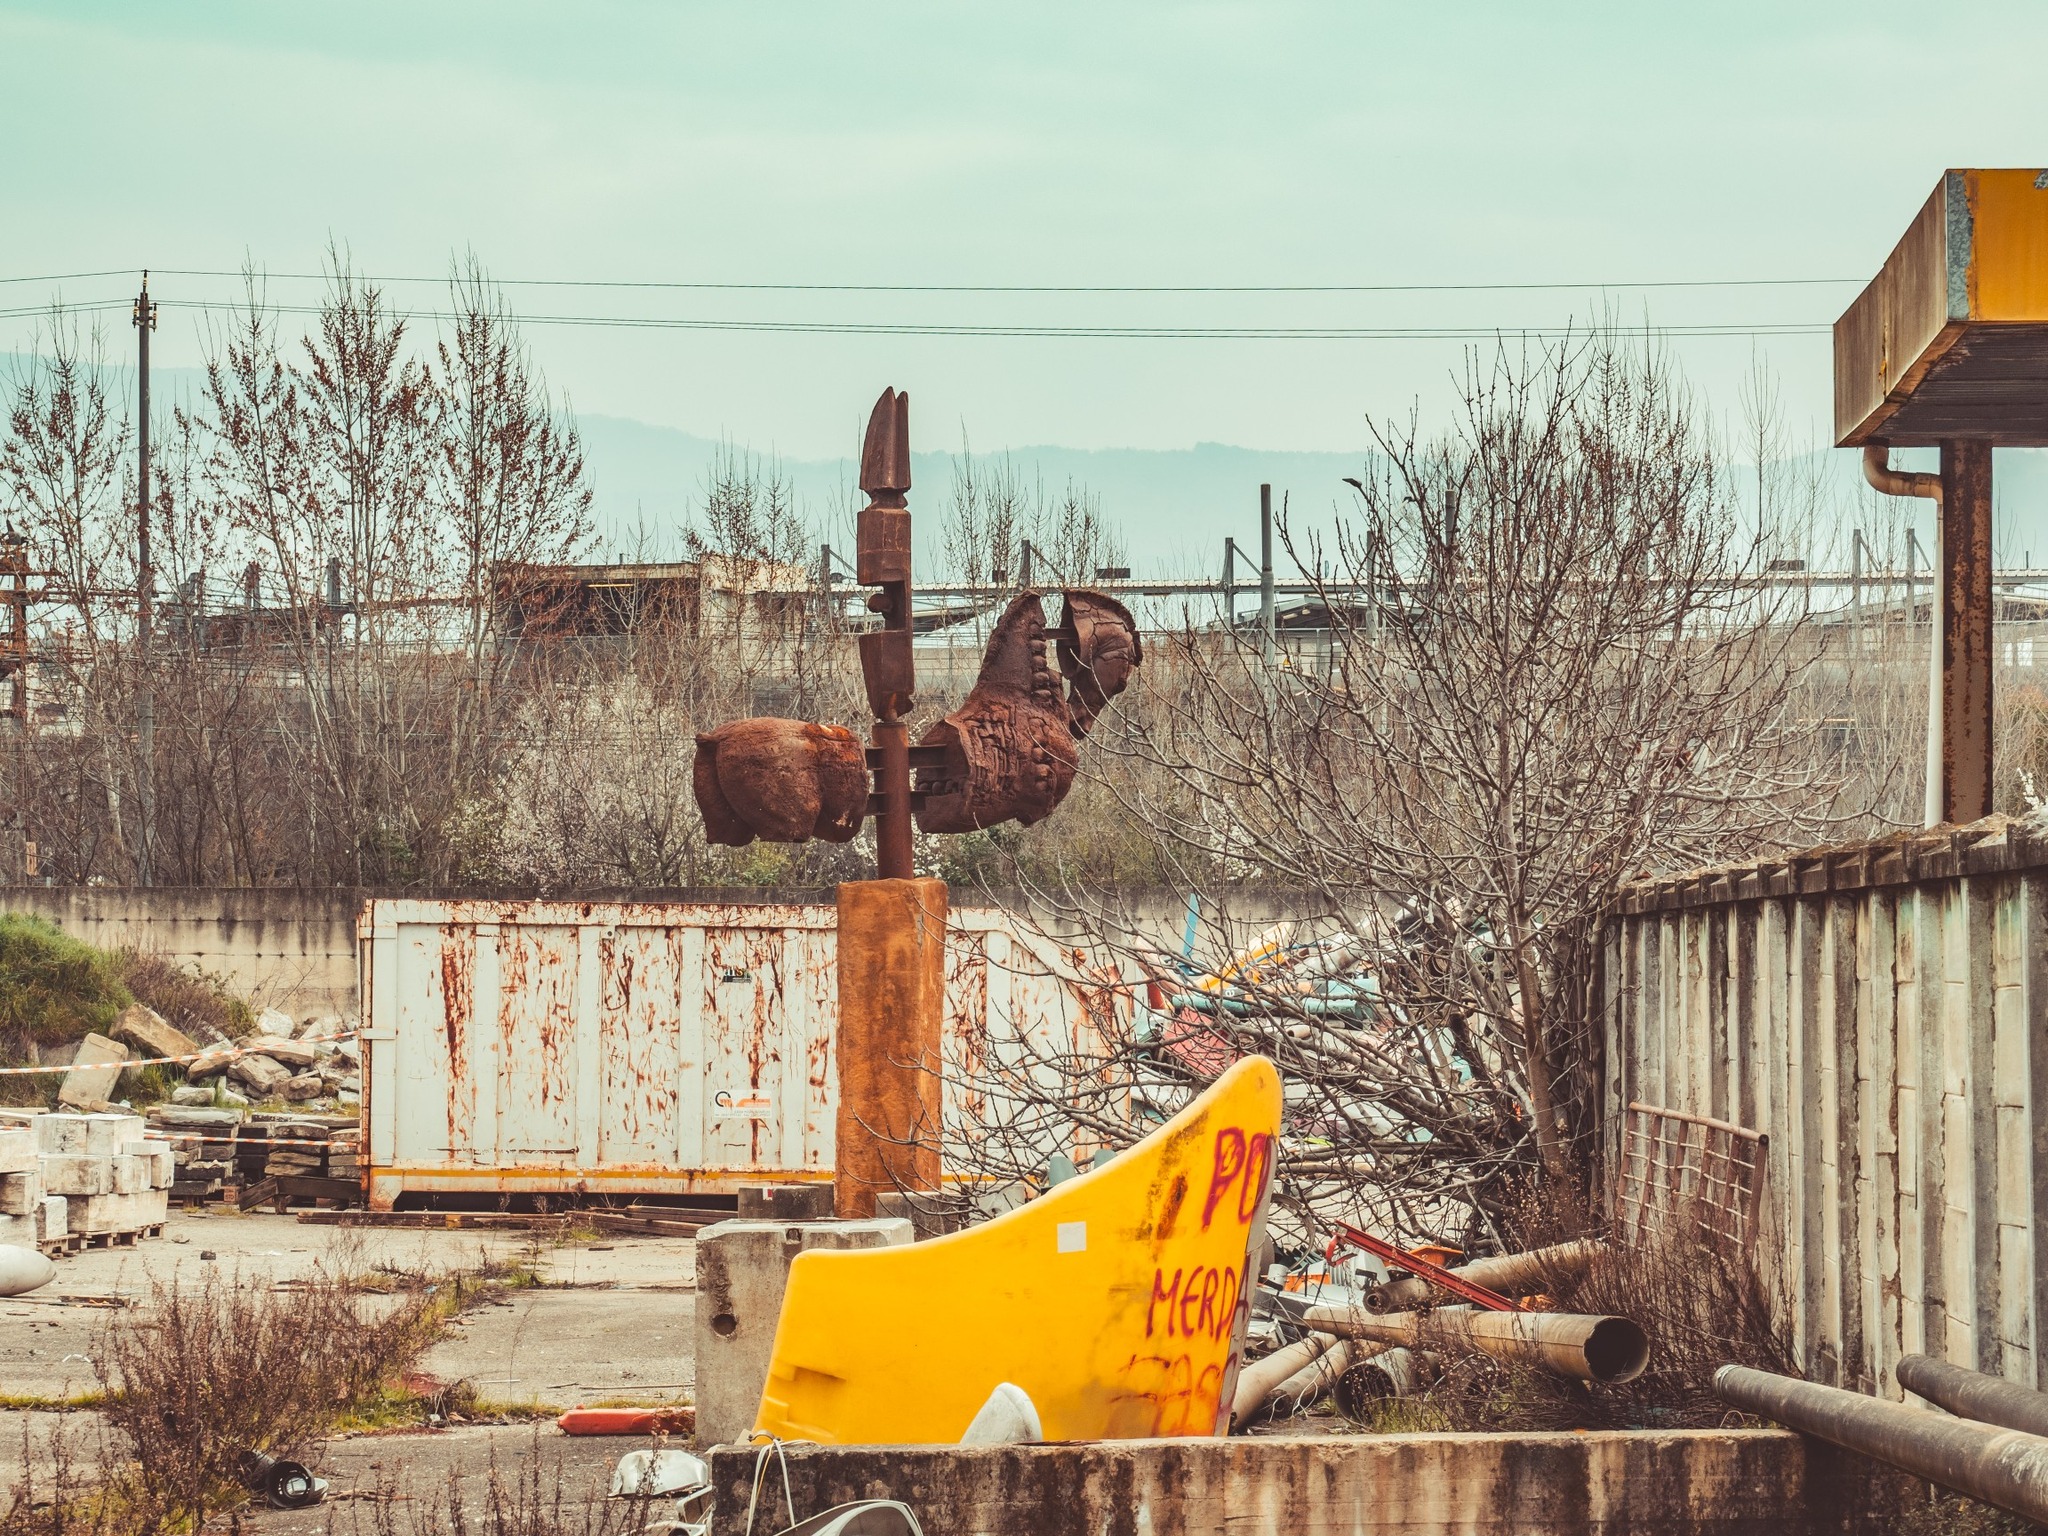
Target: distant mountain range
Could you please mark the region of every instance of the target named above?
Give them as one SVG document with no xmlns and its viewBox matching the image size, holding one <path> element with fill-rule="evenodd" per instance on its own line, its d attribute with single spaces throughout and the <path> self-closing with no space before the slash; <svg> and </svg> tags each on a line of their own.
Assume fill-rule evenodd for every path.
<svg viewBox="0 0 2048 1536">
<path fill-rule="evenodd" d="M 1220 571 L 1224 539 L 1233 535 L 1256 560 L 1260 484 L 1272 484 L 1276 510 L 1285 500 L 1296 514 L 1327 523 L 1333 505 L 1350 494 L 1340 477 L 1360 474 L 1364 452 L 1287 453 L 1200 443 L 1179 450 L 1079 449 L 1047 445 L 1008 450 L 1008 457 L 1024 475 L 1040 478 L 1051 495 L 1073 480 L 1099 497 L 1103 515 L 1115 530 L 1137 575 Z M 597 495 L 599 536 L 608 546 L 666 554 L 678 547 L 681 529 L 699 506 L 716 457 L 734 446 L 673 429 L 616 417 L 584 415 L 578 418 Z M 803 506 L 831 539 L 850 538 L 850 528 L 829 532 L 838 512 L 861 503 L 853 488 L 858 469 L 850 457 L 836 460 L 781 459 L 777 461 Z M 911 507 L 935 520 L 945 506 L 954 473 L 954 456 L 946 453 L 913 453 Z M 1002 456 L 977 453 L 978 462 Z"/>
<path fill-rule="evenodd" d="M 1272 484 L 1275 508 L 1288 506 L 1296 532 L 1327 529 L 1351 494 L 1342 477 L 1362 474 L 1368 452 L 1281 452 L 1199 442 L 1185 449 L 1080 449 L 1043 444 L 1006 450 L 1016 466 L 1057 492 L 1071 478 L 1099 497 L 1104 518 L 1117 530 L 1135 575 L 1194 575 L 1221 571 L 1224 538 L 1234 536 L 1245 555 L 1257 560 L 1259 486 Z M 610 548 L 664 556 L 680 547 L 681 531 L 701 501 L 715 458 L 733 446 L 675 429 L 616 417 L 579 417 L 596 492 L 599 538 Z M 2000 450 L 1997 456 L 1995 521 L 1999 564 L 2048 563 L 2048 450 Z M 1800 457 L 1799 467 L 1817 462 L 1833 516 L 1824 515 L 1807 556 L 1816 567 L 1847 561 L 1847 528 L 1872 521 L 1856 453 L 1825 448 Z M 857 505 L 856 466 L 847 460 L 778 459 L 791 488 L 830 540 L 850 539 L 850 528 L 837 513 Z M 945 505 L 954 470 L 952 454 L 914 454 L 912 507 L 934 521 Z M 1934 453 L 1900 454 L 1901 466 L 1933 468 Z M 1925 548 L 1932 518 L 1916 507 L 1915 521 Z M 1734 471 L 1739 496 L 1750 474 L 1746 466 Z"/>
<path fill-rule="evenodd" d="M 979 462 L 1007 455 L 1019 471 L 1056 495 L 1071 479 L 1094 493 L 1136 576 L 1221 573 L 1224 538 L 1234 536 L 1248 559 L 1257 561 L 1259 486 L 1271 484 L 1276 508 L 1287 507 L 1297 533 L 1328 529 L 1351 495 L 1342 477 L 1361 474 L 1368 450 L 1294 453 L 1198 442 L 1181 449 L 1083 449 L 1043 444 L 976 454 Z M 579 416 L 594 491 L 596 534 L 604 553 L 661 558 L 678 554 L 719 454 L 757 450 L 675 428 L 605 414 Z M 2048 564 L 2048 450 L 1999 450 L 1996 469 L 1996 540 L 1999 565 Z M 850 458 L 776 460 L 799 503 L 824 540 L 850 547 L 856 467 Z M 1847 528 L 1874 521 L 1854 452 L 1821 448 L 1798 462 L 1818 461 L 1834 512 L 1817 531 L 1809 556 L 1816 565 L 1847 560 Z M 927 542 L 933 538 L 953 481 L 953 454 L 914 453 L 912 502 Z M 157 375 L 159 399 L 190 399 L 203 385 L 197 369 L 163 369 Z M 1907 467 L 1934 467 L 1931 449 L 1900 456 Z M 0 355 L 0 384 L 23 361 L 19 355 Z M 1924 547 L 1932 518 L 1914 508 Z M 1736 469 L 1738 488 L 1748 472 Z"/>
</svg>

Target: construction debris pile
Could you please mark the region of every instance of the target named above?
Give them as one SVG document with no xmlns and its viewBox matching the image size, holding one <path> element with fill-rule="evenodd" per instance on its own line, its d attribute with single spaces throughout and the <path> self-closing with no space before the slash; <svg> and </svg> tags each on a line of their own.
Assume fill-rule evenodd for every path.
<svg viewBox="0 0 2048 1536">
<path fill-rule="evenodd" d="M 1240 1371 L 1232 1404 L 1233 1427 L 1298 1416 L 1329 1397 L 1347 1419 L 1369 1423 L 1381 1402 L 1424 1397 L 1442 1386 L 1454 1391 L 1496 1386 L 1507 1368 L 1520 1367 L 1590 1383 L 1617 1384 L 1633 1380 L 1647 1367 L 1651 1341 L 1633 1320 L 1547 1311 L 1547 1289 L 1585 1270 L 1603 1251 L 1597 1242 L 1575 1242 L 1444 1269 L 1427 1250 L 1406 1252 L 1340 1223 L 1319 1265 L 1273 1265 L 1255 1293 L 1249 1348 L 1264 1352 Z M 1389 1267 L 1388 1278 L 1347 1259 L 1346 1249 L 1360 1248 Z"/>
<path fill-rule="evenodd" d="M 256 1032 L 240 1041 L 202 1053 L 186 1067 L 187 1086 L 173 1095 L 174 1103 L 197 1106 L 220 1102 L 232 1107 L 275 1097 L 318 1111 L 354 1106 L 361 1098 L 360 1059 L 351 1028 L 337 1016 L 313 1016 L 297 1022 L 277 1010 L 267 1010 L 258 1017 Z"/>
<path fill-rule="evenodd" d="M 148 1131 L 140 1115 L 0 1110 L 0 1244 L 58 1253 L 75 1251 L 79 1246 L 131 1242 L 141 1235 L 156 1235 L 166 1219 L 176 1160 L 169 1143 Z"/>
</svg>

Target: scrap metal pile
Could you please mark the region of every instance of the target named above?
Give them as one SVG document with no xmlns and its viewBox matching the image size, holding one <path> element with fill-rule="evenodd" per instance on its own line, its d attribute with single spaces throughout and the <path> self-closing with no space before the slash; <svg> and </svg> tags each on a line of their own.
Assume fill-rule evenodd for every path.
<svg viewBox="0 0 2048 1536">
<path fill-rule="evenodd" d="M 1445 1269 L 1424 1251 L 1405 1251 L 1341 1222 L 1313 1271 L 1274 1264 L 1257 1290 L 1247 1348 L 1267 1351 L 1240 1370 L 1232 1402 L 1232 1427 L 1297 1416 L 1327 1398 L 1350 1420 L 1370 1423 L 1378 1403 L 1426 1397 L 1441 1388 L 1456 1394 L 1497 1386 L 1509 1368 L 1522 1367 L 1581 1382 L 1615 1386 L 1640 1376 L 1649 1362 L 1650 1338 L 1629 1318 L 1553 1312 L 1547 1291 L 1599 1262 L 1602 1244 L 1582 1240 Z M 1346 1259 L 1355 1253 L 1379 1260 L 1393 1272 L 1385 1279 Z"/>
</svg>

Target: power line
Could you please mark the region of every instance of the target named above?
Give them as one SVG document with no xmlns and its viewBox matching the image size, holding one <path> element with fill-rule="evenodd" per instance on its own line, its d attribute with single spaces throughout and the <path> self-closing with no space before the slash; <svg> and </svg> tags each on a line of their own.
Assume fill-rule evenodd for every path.
<svg viewBox="0 0 2048 1536">
<path fill-rule="evenodd" d="M 1367 327 L 1045 325 L 933 322 L 800 321 L 549 314 L 520 314 L 517 322 L 532 325 L 743 333 L 938 336 L 1067 339 L 1264 340 L 1480 340 L 1505 335 L 1555 336 L 1586 333 L 1588 325 Z M 1678 324 L 1599 327 L 1603 334 L 1646 337 L 1757 336 L 1826 334 L 1831 328 L 1824 324 Z M 243 305 L 223 301 L 160 299 L 165 307 L 210 312 L 241 312 Z M 319 305 L 262 305 L 267 313 L 313 315 L 324 312 Z M 442 320 L 461 318 L 450 310 L 409 311 L 413 317 Z"/>
<path fill-rule="evenodd" d="M 490 277 L 489 287 L 554 287 L 694 291 L 947 294 L 1162 295 L 1309 294 L 1643 290 L 1837 286 L 1865 283 L 1864 277 L 1802 277 L 1601 281 L 1345 284 L 1225 284 L 1125 285 L 798 283 Z M 0 278 L 0 283 L 32 283 L 127 275 L 127 269 Z M 239 278 L 249 275 L 240 270 L 150 268 L 161 276 Z M 447 285 L 449 277 L 359 275 L 360 282 Z M 289 281 L 328 281 L 332 273 L 256 271 L 256 278 Z"/>
</svg>

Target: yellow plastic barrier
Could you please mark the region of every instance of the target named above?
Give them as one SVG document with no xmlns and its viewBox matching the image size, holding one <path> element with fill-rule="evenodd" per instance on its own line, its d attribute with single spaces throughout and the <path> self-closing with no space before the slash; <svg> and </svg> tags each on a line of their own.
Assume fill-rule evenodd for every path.
<svg viewBox="0 0 2048 1536">
<path fill-rule="evenodd" d="M 1256 1056 L 1237 1063 L 1181 1114 L 1102 1168 L 1065 1182 L 1038 1200 L 970 1230 L 906 1247 L 802 1254 L 793 1262 L 756 1430 L 825 1443 L 955 1443 L 998 1384 L 1011 1381 L 1032 1397 L 1047 1440 L 1206 1435 L 1225 1433 L 1249 1306 L 1252 1255 L 1262 1245 L 1282 1096 L 1273 1063 Z"/>
</svg>

